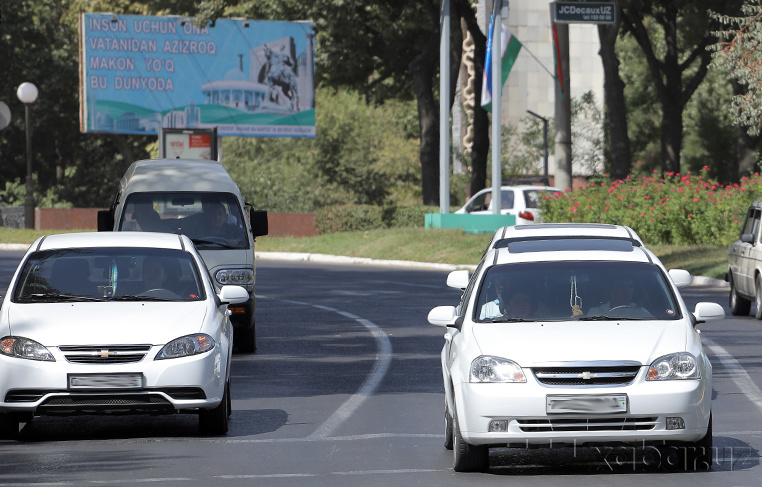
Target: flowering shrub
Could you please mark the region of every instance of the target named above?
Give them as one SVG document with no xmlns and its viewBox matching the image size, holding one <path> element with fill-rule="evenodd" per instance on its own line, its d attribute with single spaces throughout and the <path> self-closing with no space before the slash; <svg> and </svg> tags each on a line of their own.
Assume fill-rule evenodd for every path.
<svg viewBox="0 0 762 487">
<path fill-rule="evenodd" d="M 547 197 L 542 204 L 544 222 L 592 222 L 625 225 L 634 229 L 647 244 L 665 244 L 686 245 L 690 244 L 727 245 L 737 239 L 749 205 L 762 191 L 762 179 L 758 174 L 743 178 L 740 183 L 724 186 L 709 178 L 709 169 L 706 165 L 698 175 L 692 174 L 668 173 L 663 179 L 657 176 L 634 178 L 628 177 L 624 180 L 598 180 L 571 192 L 558 193 Z"/>
</svg>

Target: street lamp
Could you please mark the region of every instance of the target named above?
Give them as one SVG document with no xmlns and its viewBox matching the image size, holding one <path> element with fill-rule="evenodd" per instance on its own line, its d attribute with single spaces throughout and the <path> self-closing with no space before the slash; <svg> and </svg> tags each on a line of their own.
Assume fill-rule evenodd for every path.
<svg viewBox="0 0 762 487">
<path fill-rule="evenodd" d="M 27 163 L 26 186 L 26 196 L 24 202 L 25 227 L 33 229 L 35 226 L 35 210 L 34 187 L 32 173 L 32 156 L 31 135 L 30 112 L 30 104 L 36 101 L 38 94 L 38 88 L 32 83 L 28 82 L 24 82 L 17 88 L 17 95 L 20 101 L 25 104 L 26 129 L 26 143 Z"/>
<path fill-rule="evenodd" d="M 543 124 L 544 151 L 544 178 L 543 183 L 547 186 L 549 186 L 548 161 L 548 124 L 549 120 L 547 118 L 543 117 L 536 113 L 529 110 L 526 112 L 533 116 L 542 120 Z"/>
</svg>

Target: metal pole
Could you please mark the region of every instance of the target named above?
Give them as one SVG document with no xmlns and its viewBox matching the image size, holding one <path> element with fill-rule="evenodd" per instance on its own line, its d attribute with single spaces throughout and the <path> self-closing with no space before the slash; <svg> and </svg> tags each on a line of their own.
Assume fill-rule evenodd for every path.
<svg viewBox="0 0 762 487">
<path fill-rule="evenodd" d="M 26 194 L 24 202 L 25 228 L 31 229 L 35 229 L 35 207 L 34 190 L 32 160 L 31 130 L 30 113 L 30 103 L 25 103 L 26 129 L 26 141 L 27 163 L 26 186 Z"/>
<path fill-rule="evenodd" d="M 450 129 L 449 112 L 450 76 L 450 0 L 442 0 L 442 12 L 440 18 L 441 23 L 440 54 L 440 199 L 440 213 L 450 213 L 449 189 L 450 183 L 449 175 L 450 167 Z"/>
<path fill-rule="evenodd" d="M 491 128 L 492 144 L 492 213 L 496 215 L 501 213 L 501 197 L 502 175 L 501 152 L 501 128 L 502 124 L 501 105 L 502 85 L 501 60 L 501 33 L 502 19 L 501 14 L 502 0 L 495 0 L 493 17 L 494 21 L 493 28 L 491 60 L 492 66 L 492 124 Z"/>
</svg>

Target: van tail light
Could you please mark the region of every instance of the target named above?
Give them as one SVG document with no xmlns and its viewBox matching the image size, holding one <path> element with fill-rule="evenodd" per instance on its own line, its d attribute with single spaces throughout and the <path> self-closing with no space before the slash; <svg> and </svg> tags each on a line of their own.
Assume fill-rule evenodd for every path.
<svg viewBox="0 0 762 487">
<path fill-rule="evenodd" d="M 531 212 L 527 211 L 523 211 L 518 213 L 519 218 L 530 221 L 534 221 L 534 216 Z"/>
</svg>

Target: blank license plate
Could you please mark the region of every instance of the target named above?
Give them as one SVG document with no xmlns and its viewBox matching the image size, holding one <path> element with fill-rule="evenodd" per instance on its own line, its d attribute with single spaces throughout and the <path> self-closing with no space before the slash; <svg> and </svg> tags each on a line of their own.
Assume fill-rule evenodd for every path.
<svg viewBox="0 0 762 487">
<path fill-rule="evenodd" d="M 143 387 L 143 375 L 137 374 L 69 374 L 68 379 L 69 389 L 135 389 Z"/>
<path fill-rule="evenodd" d="M 546 397 L 546 413 L 618 413 L 627 411 L 627 395 L 567 396 L 554 396 L 550 395 Z"/>
</svg>

